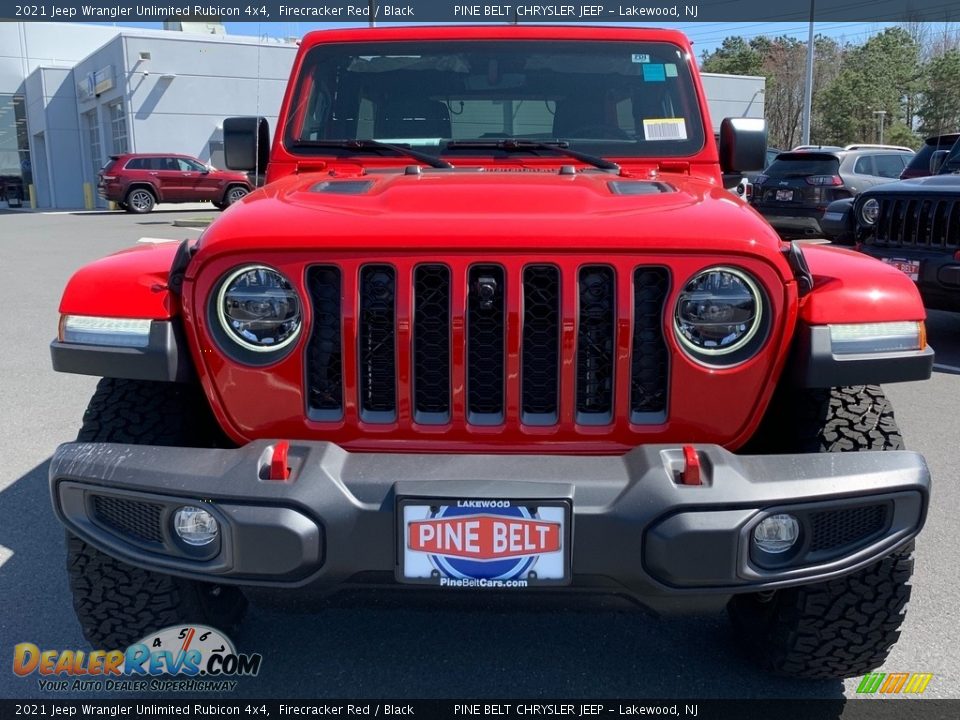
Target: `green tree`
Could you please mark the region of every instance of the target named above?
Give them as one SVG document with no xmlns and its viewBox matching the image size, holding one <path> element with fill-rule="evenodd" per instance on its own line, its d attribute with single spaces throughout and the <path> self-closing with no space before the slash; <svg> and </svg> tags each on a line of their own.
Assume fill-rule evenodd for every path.
<svg viewBox="0 0 960 720">
<path fill-rule="evenodd" d="M 937 135 L 956 131 L 960 125 L 960 49 L 951 49 L 932 59 L 924 66 L 924 74 L 918 112 L 921 121 L 920 128 L 925 135 Z"/>
<path fill-rule="evenodd" d="M 741 37 L 728 37 L 723 42 L 713 53 L 703 52 L 701 63 L 701 69 L 705 72 L 739 75 L 760 75 L 763 62 L 763 55 L 755 46 L 762 43 L 748 42 Z"/>
<path fill-rule="evenodd" d="M 875 142 L 879 140 L 878 111 L 884 111 L 886 124 L 891 127 L 900 125 L 908 129 L 914 125 L 913 107 L 921 76 L 919 63 L 920 47 L 915 38 L 902 27 L 891 27 L 870 38 L 861 45 L 850 47 L 843 53 L 839 72 L 818 97 L 817 106 L 820 118 L 818 141 L 825 144 L 844 144 L 852 142 Z"/>
</svg>

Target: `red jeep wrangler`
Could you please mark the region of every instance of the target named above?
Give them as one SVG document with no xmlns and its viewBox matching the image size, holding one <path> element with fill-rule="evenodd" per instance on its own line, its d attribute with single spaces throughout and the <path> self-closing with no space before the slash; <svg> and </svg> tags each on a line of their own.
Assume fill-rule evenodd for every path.
<svg viewBox="0 0 960 720">
<path fill-rule="evenodd" d="M 918 290 L 902 272 L 849 250 L 787 244 L 748 206 L 722 189 L 721 173 L 760 169 L 767 139 L 760 120 L 724 119 L 718 148 L 689 42 L 678 32 L 647 29 L 507 26 L 350 29 L 312 33 L 302 42 L 271 147 L 263 118 L 231 118 L 224 125 L 228 166 L 267 173 L 267 186 L 247 196 L 196 240 L 124 251 L 78 270 L 63 295 L 59 338 L 51 345 L 55 370 L 103 376 L 76 441 L 58 447 L 49 470 L 54 510 L 68 530 L 69 577 L 83 633 L 95 647 L 122 647 L 158 627 L 189 620 L 231 630 L 251 600 L 317 598 L 344 588 L 433 588 L 442 593 L 608 593 L 666 613 L 727 609 L 751 655 L 774 672 L 807 677 L 855 676 L 881 664 L 897 636 L 910 591 L 913 543 L 926 518 L 931 480 L 922 456 L 904 450 L 892 410 L 878 384 L 927 378 L 933 365 Z"/>
</svg>

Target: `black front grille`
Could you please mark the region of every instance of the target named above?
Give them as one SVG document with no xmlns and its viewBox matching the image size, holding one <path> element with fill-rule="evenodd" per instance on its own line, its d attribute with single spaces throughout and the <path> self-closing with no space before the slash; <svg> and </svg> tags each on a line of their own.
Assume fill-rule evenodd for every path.
<svg viewBox="0 0 960 720">
<path fill-rule="evenodd" d="M 613 384 L 615 369 L 615 286 L 613 269 L 607 266 L 586 266 L 579 271 L 579 330 L 577 352 L 577 421 L 587 424 L 606 424 L 612 419 L 613 397 Z"/>
<path fill-rule="evenodd" d="M 101 495 L 94 495 L 93 500 L 94 515 L 99 522 L 118 533 L 143 542 L 154 543 L 163 543 L 161 524 L 162 505 L 153 503 Z"/>
<path fill-rule="evenodd" d="M 522 410 L 525 423 L 544 425 L 554 424 L 558 419 L 559 396 L 560 318 L 560 284 L 559 269 L 551 266 L 532 266 L 525 268 L 523 277 L 524 311 L 521 376 L 522 380 Z"/>
<path fill-rule="evenodd" d="M 669 288 L 669 276 L 666 267 L 639 267 L 634 272 L 634 318 L 632 352 L 631 393 L 631 412 L 633 422 L 652 421 L 651 414 L 665 415 L 666 409 L 669 365 L 668 352 L 662 328 L 664 306 Z"/>
<path fill-rule="evenodd" d="M 477 265 L 470 268 L 468 282 L 469 295 L 466 326 L 467 340 L 467 379 L 468 411 L 471 421 L 480 424 L 494 424 L 502 422 L 504 406 L 505 334 L 505 289 L 503 267 L 491 265 Z"/>
<path fill-rule="evenodd" d="M 902 247 L 926 249 L 946 249 L 955 250 L 960 247 L 960 201 L 952 198 L 879 196 L 880 211 L 875 233 L 866 238 L 867 244 L 883 247 Z"/>
<path fill-rule="evenodd" d="M 341 274 L 338 268 L 331 266 L 314 266 L 307 272 L 307 286 L 311 297 L 314 316 L 312 332 L 307 351 L 308 405 L 312 415 L 320 419 L 339 419 L 343 411 L 341 328 Z"/>
<path fill-rule="evenodd" d="M 395 419 L 396 407 L 396 330 L 395 326 L 396 272 L 392 266 L 382 265 L 367 265 L 362 267 L 360 277 L 360 304 L 358 328 L 359 381 L 360 409 L 363 418 L 378 421 L 389 421 Z"/>
<path fill-rule="evenodd" d="M 811 535 L 810 552 L 829 551 L 868 541 L 878 535 L 886 528 L 888 507 L 884 504 L 870 505 L 844 509 L 819 511 L 811 514 L 810 519 Z"/>
<path fill-rule="evenodd" d="M 308 418 L 317 421 L 338 421 L 355 410 L 366 423 L 412 422 L 439 425 L 465 420 L 468 425 L 499 425 L 509 421 L 551 427 L 560 423 L 563 400 L 573 405 L 567 409 L 582 426 L 614 423 L 617 394 L 626 405 L 617 414 L 639 425 L 663 422 L 667 414 L 670 356 L 662 328 L 671 281 L 667 267 L 617 264 L 530 264 L 510 275 L 503 266 L 491 263 L 471 264 L 453 261 L 413 263 L 399 268 L 382 263 L 310 266 L 305 277 L 312 306 L 312 326 L 305 356 Z M 618 348 L 622 354 L 623 387 L 616 388 Z M 519 324 L 508 333 L 508 297 L 510 302 L 509 322 Z M 517 394 L 508 407 L 508 388 Z"/>
<path fill-rule="evenodd" d="M 421 265 L 416 268 L 414 282 L 413 366 L 414 384 L 414 409 L 417 422 L 438 423 L 448 422 L 450 415 L 450 330 L 450 271 L 445 265 Z"/>
</svg>

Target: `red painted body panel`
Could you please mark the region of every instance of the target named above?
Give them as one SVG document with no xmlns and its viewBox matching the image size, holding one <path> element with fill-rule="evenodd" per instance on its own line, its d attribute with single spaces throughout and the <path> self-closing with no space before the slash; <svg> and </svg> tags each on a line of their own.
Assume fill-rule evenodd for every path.
<svg viewBox="0 0 960 720">
<path fill-rule="evenodd" d="M 779 237 L 753 209 L 721 188 L 716 146 L 709 131 L 704 147 L 690 158 L 625 160 L 621 181 L 657 181 L 670 187 L 668 192 L 633 196 L 613 194 L 607 184 L 616 176 L 591 169 L 568 176 L 556 172 L 569 158 L 458 159 L 458 170 L 397 173 L 409 159 L 366 157 L 361 161 L 295 157 L 275 138 L 267 185 L 235 205 L 205 232 L 186 273 L 181 301 L 183 319 L 198 377 L 225 432 L 240 443 L 257 438 L 325 439 L 353 450 L 423 452 L 529 452 L 596 454 L 618 453 L 647 442 L 718 443 L 736 449 L 752 436 L 770 399 L 788 355 L 796 323 L 859 322 L 924 318 L 917 289 L 899 272 L 856 253 L 805 245 L 817 287 L 801 301 Z M 719 264 L 744 268 L 758 280 L 769 300 L 772 322 L 768 339 L 756 356 L 736 367 L 719 370 L 696 364 L 678 349 L 672 327 L 672 310 L 681 287 L 699 270 Z M 268 264 L 288 276 L 304 302 L 304 328 L 293 349 L 267 367 L 248 367 L 228 357 L 211 336 L 207 316 L 212 291 L 227 272 L 246 263 Z M 502 264 L 506 279 L 506 423 L 495 427 L 470 425 L 466 419 L 464 324 L 467 267 L 476 262 Z M 421 262 L 444 262 L 451 270 L 452 327 L 451 420 L 444 426 L 417 425 L 412 416 L 411 286 L 414 267 Z M 523 311 L 520 278 L 524 265 L 549 263 L 561 269 L 561 298 L 559 423 L 549 428 L 521 424 L 520 353 Z M 613 421 L 607 426 L 577 425 L 575 390 L 578 300 L 570 281 L 584 264 L 605 264 L 617 274 Z M 62 312 L 166 319 L 180 310 L 164 288 L 176 245 L 140 247 L 92 264 L 75 275 L 64 294 Z M 390 263 L 396 268 L 397 418 L 393 423 L 364 423 L 359 415 L 357 345 L 357 289 L 360 266 L 370 263 Z M 671 276 L 663 328 L 670 355 L 668 413 L 662 424 L 633 425 L 628 409 L 633 318 L 631 273 L 637 265 L 667 266 Z M 305 352 L 313 319 L 304 280 L 308 266 L 333 263 L 342 270 L 343 420 L 324 423 L 308 418 L 305 395 Z M 690 53 L 689 43 L 677 32 L 628 28 L 491 26 L 442 28 L 423 27 L 334 30 L 307 35 L 292 71 L 296 77 L 305 52 L 316 43 L 389 40 L 548 38 L 667 41 Z M 372 184 L 358 195 L 317 193 L 317 183 L 360 176 Z M 700 95 L 701 113 L 709 124 L 705 98 Z"/>
<path fill-rule="evenodd" d="M 171 265 L 178 246 L 177 242 L 137 245 L 91 263 L 76 271 L 65 288 L 60 305 L 60 313 L 65 314 L 164 320 L 179 315 L 179 299 L 167 290 L 167 281 Z"/>
<path fill-rule="evenodd" d="M 800 318 L 809 325 L 835 323 L 856 323 L 921 320 L 926 319 L 926 312 L 914 282 L 903 272 L 882 262 L 847 249 L 807 244 L 804 248 L 804 254 L 815 280 L 815 291 L 804 298 L 800 310 Z"/>
</svg>

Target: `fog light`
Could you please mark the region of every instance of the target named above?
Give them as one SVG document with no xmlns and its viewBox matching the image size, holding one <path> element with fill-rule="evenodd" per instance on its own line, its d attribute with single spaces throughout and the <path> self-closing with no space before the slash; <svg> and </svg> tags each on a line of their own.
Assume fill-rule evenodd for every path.
<svg viewBox="0 0 960 720">
<path fill-rule="evenodd" d="M 183 541 L 192 546 L 202 546 L 207 545 L 215 540 L 219 532 L 217 520 L 208 512 L 200 508 L 192 506 L 185 506 L 177 510 L 174 516 L 174 527 L 177 534 Z"/>
<path fill-rule="evenodd" d="M 789 550 L 796 542 L 799 536 L 799 524 L 794 516 L 787 514 L 776 514 L 764 518 L 756 527 L 753 534 L 754 542 L 759 549 L 768 553 L 777 554 Z"/>
</svg>

